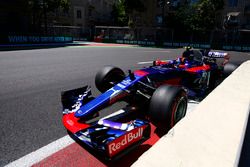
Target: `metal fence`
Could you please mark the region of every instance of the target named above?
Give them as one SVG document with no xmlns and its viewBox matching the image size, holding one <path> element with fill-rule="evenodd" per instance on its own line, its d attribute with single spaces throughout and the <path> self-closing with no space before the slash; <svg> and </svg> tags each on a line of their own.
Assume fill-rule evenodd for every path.
<svg viewBox="0 0 250 167">
<path fill-rule="evenodd" d="M 231 50 L 244 51 L 250 51 L 250 30 L 226 30 L 228 31 L 221 30 L 209 31 L 205 32 L 197 31 L 190 32 L 164 28 L 158 27 L 138 27 L 133 29 L 128 27 L 96 26 L 92 28 L 84 28 L 80 26 L 53 26 L 48 26 L 46 30 L 42 26 L 42 31 L 40 31 L 44 33 L 33 35 L 35 34 L 21 34 L 23 35 L 29 36 L 30 42 L 38 39 L 38 36 L 49 36 L 47 37 L 60 36 L 71 37 L 75 40 L 93 40 L 97 42 L 102 42 L 125 43 L 143 45 L 153 45 L 171 47 L 180 47 L 184 46 L 189 45 L 196 47 Z M 11 42 L 10 39 L 20 39 L 8 36 L 20 36 L 20 34 L 3 34 L 2 37 L 0 33 L 1 40 L 0 43 L 6 43 Z"/>
<path fill-rule="evenodd" d="M 46 30 L 45 31 L 45 27 L 42 27 L 42 30 L 43 34 L 53 36 L 57 35 L 70 36 L 74 38 L 76 40 L 89 40 L 91 35 L 91 30 L 88 28 L 84 28 L 80 26 L 59 26 L 56 25 L 52 26 L 48 26 Z"/>
<path fill-rule="evenodd" d="M 179 47 L 185 45 L 190 45 L 208 47 L 216 49 L 242 50 L 245 50 L 242 48 L 250 47 L 250 30 L 226 30 L 228 31 L 220 30 L 208 31 L 204 32 L 200 31 L 193 31 L 193 32 L 173 30 L 174 29 L 161 28 L 157 28 L 139 27 L 132 29 L 128 27 L 115 27 L 99 26 L 95 26 L 95 39 L 99 39 L 96 41 L 109 42 L 127 43 L 138 44 L 143 42 L 141 41 L 151 41 L 146 43 L 157 45 L 162 45 L 175 47 Z"/>
</svg>

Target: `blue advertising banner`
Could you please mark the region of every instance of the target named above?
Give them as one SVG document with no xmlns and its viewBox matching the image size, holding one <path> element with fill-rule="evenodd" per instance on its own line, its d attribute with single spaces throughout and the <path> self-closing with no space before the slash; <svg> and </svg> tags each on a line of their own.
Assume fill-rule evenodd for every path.
<svg viewBox="0 0 250 167">
<path fill-rule="evenodd" d="M 9 35 L 8 38 L 8 42 L 9 44 L 24 43 L 59 43 L 72 42 L 73 40 L 73 38 L 72 37 L 62 36 L 32 36 L 16 35 Z"/>
</svg>

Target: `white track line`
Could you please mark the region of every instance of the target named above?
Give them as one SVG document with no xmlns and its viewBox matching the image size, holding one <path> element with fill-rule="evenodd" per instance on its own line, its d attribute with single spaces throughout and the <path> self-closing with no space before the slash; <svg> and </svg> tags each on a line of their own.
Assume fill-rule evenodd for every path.
<svg viewBox="0 0 250 167">
<path fill-rule="evenodd" d="M 143 62 L 139 62 L 137 63 L 138 65 L 141 64 L 149 64 L 154 62 L 152 61 L 147 61 Z"/>
<path fill-rule="evenodd" d="M 29 167 L 35 164 L 48 157 L 66 147 L 75 142 L 73 139 L 72 139 L 67 135 L 63 137 L 41 148 L 24 156 L 19 159 L 12 162 L 6 165 L 5 167 Z M 187 113 L 189 113 L 194 110 L 194 109 L 198 104 L 198 102 L 194 101 L 189 101 L 188 106 Z M 116 112 L 112 114 L 111 113 L 111 116 L 123 113 L 125 112 L 124 110 L 120 110 Z M 104 118 L 108 118 L 110 115 L 106 117 Z"/>
<path fill-rule="evenodd" d="M 73 139 L 72 139 L 67 135 L 37 150 L 28 154 L 21 158 L 6 165 L 6 167 L 29 167 L 36 163 L 37 163 L 53 154 L 62 149 L 75 142 L 74 141 Z"/>
<path fill-rule="evenodd" d="M 145 51 L 147 50 L 143 51 L 138 51 L 140 52 L 144 52 L 155 53 L 159 52 L 170 53 L 170 51 L 168 50 L 151 50 Z"/>
<path fill-rule="evenodd" d="M 137 63 L 138 65 L 143 64 L 152 64 L 154 62 L 152 61 L 147 61 L 143 62 L 139 62 Z M 169 60 L 160 60 L 163 61 L 171 61 Z"/>
</svg>

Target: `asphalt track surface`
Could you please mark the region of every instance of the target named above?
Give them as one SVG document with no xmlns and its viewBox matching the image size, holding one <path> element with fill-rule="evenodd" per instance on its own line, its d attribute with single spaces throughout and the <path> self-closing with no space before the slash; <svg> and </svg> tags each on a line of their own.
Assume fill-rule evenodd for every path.
<svg viewBox="0 0 250 167">
<path fill-rule="evenodd" d="M 126 71 L 129 69 L 133 70 L 148 65 L 147 63 L 158 58 L 163 59 L 173 59 L 182 53 L 183 49 L 167 49 L 136 47 L 97 47 L 82 46 L 80 47 L 70 47 L 47 49 L 26 50 L 18 51 L 4 51 L 0 52 L 0 147 L 0 166 L 3 166 L 66 135 L 66 131 L 61 122 L 61 110 L 60 95 L 61 91 L 75 88 L 83 86 L 87 84 L 92 86 L 93 95 L 99 92 L 95 89 L 94 82 L 94 77 L 98 69 L 106 65 L 114 65 L 119 67 Z M 239 64 L 244 61 L 250 59 L 250 53 L 230 52 L 232 62 Z M 101 115 L 101 116 L 113 111 L 107 111 Z"/>
</svg>

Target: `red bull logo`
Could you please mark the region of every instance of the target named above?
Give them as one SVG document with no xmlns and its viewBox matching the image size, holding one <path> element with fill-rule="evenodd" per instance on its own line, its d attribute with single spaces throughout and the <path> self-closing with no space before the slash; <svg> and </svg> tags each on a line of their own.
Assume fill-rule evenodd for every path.
<svg viewBox="0 0 250 167">
<path fill-rule="evenodd" d="M 141 128 L 137 128 L 130 131 L 124 135 L 116 139 L 110 143 L 108 144 L 108 148 L 109 154 L 111 157 L 119 152 L 128 146 L 134 143 L 135 142 L 139 141 L 143 136 L 143 132 L 145 127 L 139 127 Z"/>
</svg>

